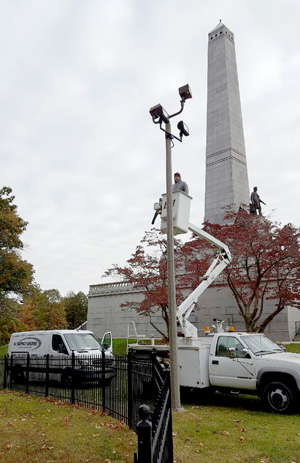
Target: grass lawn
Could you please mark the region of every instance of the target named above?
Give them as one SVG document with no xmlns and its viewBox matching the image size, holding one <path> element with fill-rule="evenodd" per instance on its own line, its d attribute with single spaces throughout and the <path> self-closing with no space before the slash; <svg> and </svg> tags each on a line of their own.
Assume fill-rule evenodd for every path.
<svg viewBox="0 0 300 463">
<path fill-rule="evenodd" d="M 294 343 L 296 344 L 289 344 L 285 346 L 287 350 L 287 352 L 298 353 L 300 354 L 300 344 L 298 343 Z"/>
<path fill-rule="evenodd" d="M 238 396 L 232 397 L 216 393 L 214 398 L 209 405 L 197 404 L 197 399 L 190 397 L 186 401 L 190 404 L 184 404 L 185 412 L 173 412 L 174 454 L 177 463 L 277 463 L 300 463 L 300 425 L 299 414 L 288 416 L 273 415 L 265 412 L 261 401 L 255 397 L 247 396 Z"/>
<path fill-rule="evenodd" d="M 70 405 L 8 391 L 0 391 L 0 462 L 19 463 L 48 463 L 52 462 L 77 463 L 132 463 L 137 441 L 136 435 L 125 425 L 105 415 L 101 415 L 98 411 L 74 407 Z"/>
<path fill-rule="evenodd" d="M 97 411 L 79 408 L 70 405 L 41 398 L 37 398 L 14 392 L 0 391 L 0 462 L 22 463 L 121 463 L 132 463 L 137 443 L 136 435 L 124 425 Z M 185 400 L 184 406 L 185 412 L 173 412 L 174 463 L 300 463 L 300 428 L 299 415 L 289 416 L 272 415 L 264 412 L 262 403 L 258 399 L 244 396 L 231 398 L 217 393 L 210 404 L 197 403 L 197 397 L 188 396 Z"/>
<path fill-rule="evenodd" d="M 51 462 L 94 463 L 132 463 L 137 443 L 136 435 L 124 425 L 105 415 L 101 415 L 98 411 L 80 408 L 42 398 L 36 398 L 14 392 L 0 391 L 0 462 L 20 463 Z M 173 412 L 174 462 L 181 463 L 300 463 L 300 423 L 299 414 L 288 416 L 275 415 L 265 412 L 263 404 L 258 398 L 249 396 L 228 396 L 216 393 L 209 403 L 200 402 L 199 397 L 196 393 L 181 398 L 185 412 Z M 114 354 L 126 352 L 126 339 L 115 339 L 114 344 Z M 288 351 L 300 353 L 300 344 L 291 344 L 286 346 Z M 0 354 L 4 355 L 7 345 L 0 348 Z"/>
</svg>

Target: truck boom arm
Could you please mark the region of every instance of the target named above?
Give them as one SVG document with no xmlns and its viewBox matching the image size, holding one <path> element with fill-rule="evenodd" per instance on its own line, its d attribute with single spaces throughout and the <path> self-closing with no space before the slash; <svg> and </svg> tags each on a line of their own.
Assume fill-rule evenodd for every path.
<svg viewBox="0 0 300 463">
<path fill-rule="evenodd" d="M 177 318 L 185 337 L 197 337 L 197 328 L 187 320 L 193 310 L 198 299 L 208 286 L 212 283 L 231 261 L 231 254 L 228 247 L 223 243 L 208 233 L 192 224 L 189 222 L 189 230 L 219 248 L 219 253 L 212 263 L 203 277 L 202 282 L 198 286 L 180 305 L 177 309 Z"/>
</svg>

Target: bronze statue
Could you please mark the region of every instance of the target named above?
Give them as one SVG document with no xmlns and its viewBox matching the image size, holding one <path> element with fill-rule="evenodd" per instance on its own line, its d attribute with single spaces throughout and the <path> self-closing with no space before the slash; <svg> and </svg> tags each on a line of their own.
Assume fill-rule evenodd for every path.
<svg viewBox="0 0 300 463">
<path fill-rule="evenodd" d="M 250 203 L 250 213 L 256 215 L 257 213 L 256 211 L 258 210 L 259 215 L 262 215 L 261 208 L 261 203 L 265 205 L 266 205 L 266 203 L 260 199 L 260 197 L 258 193 L 257 192 L 257 187 L 254 187 L 252 194 L 251 192 Z"/>
</svg>

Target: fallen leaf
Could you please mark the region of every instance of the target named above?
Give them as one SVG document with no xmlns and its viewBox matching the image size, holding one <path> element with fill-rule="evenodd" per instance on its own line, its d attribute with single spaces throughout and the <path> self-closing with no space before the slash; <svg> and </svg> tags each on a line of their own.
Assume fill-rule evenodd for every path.
<svg viewBox="0 0 300 463">
<path fill-rule="evenodd" d="M 244 437 L 241 436 L 240 438 L 240 442 L 243 442 L 244 441 Z"/>
<path fill-rule="evenodd" d="M 221 433 L 221 434 L 225 436 L 229 436 L 230 435 L 228 431 L 223 430 Z"/>
</svg>

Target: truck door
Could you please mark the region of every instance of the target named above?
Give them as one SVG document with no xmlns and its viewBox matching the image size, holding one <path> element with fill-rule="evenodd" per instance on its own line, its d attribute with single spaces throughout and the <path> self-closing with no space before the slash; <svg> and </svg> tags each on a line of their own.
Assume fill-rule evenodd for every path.
<svg viewBox="0 0 300 463">
<path fill-rule="evenodd" d="M 219 336 L 215 348 L 215 352 L 210 353 L 209 368 L 210 380 L 212 385 L 240 389 L 245 389 L 256 390 L 256 376 L 253 358 L 251 353 L 247 352 L 244 345 L 240 341 L 238 337 L 232 336 Z M 235 358 L 230 358 L 230 349 L 234 351 Z"/>
<path fill-rule="evenodd" d="M 104 345 L 108 352 L 113 353 L 112 338 L 112 333 L 110 332 L 106 332 L 103 336 L 101 343 L 103 347 Z"/>
</svg>

